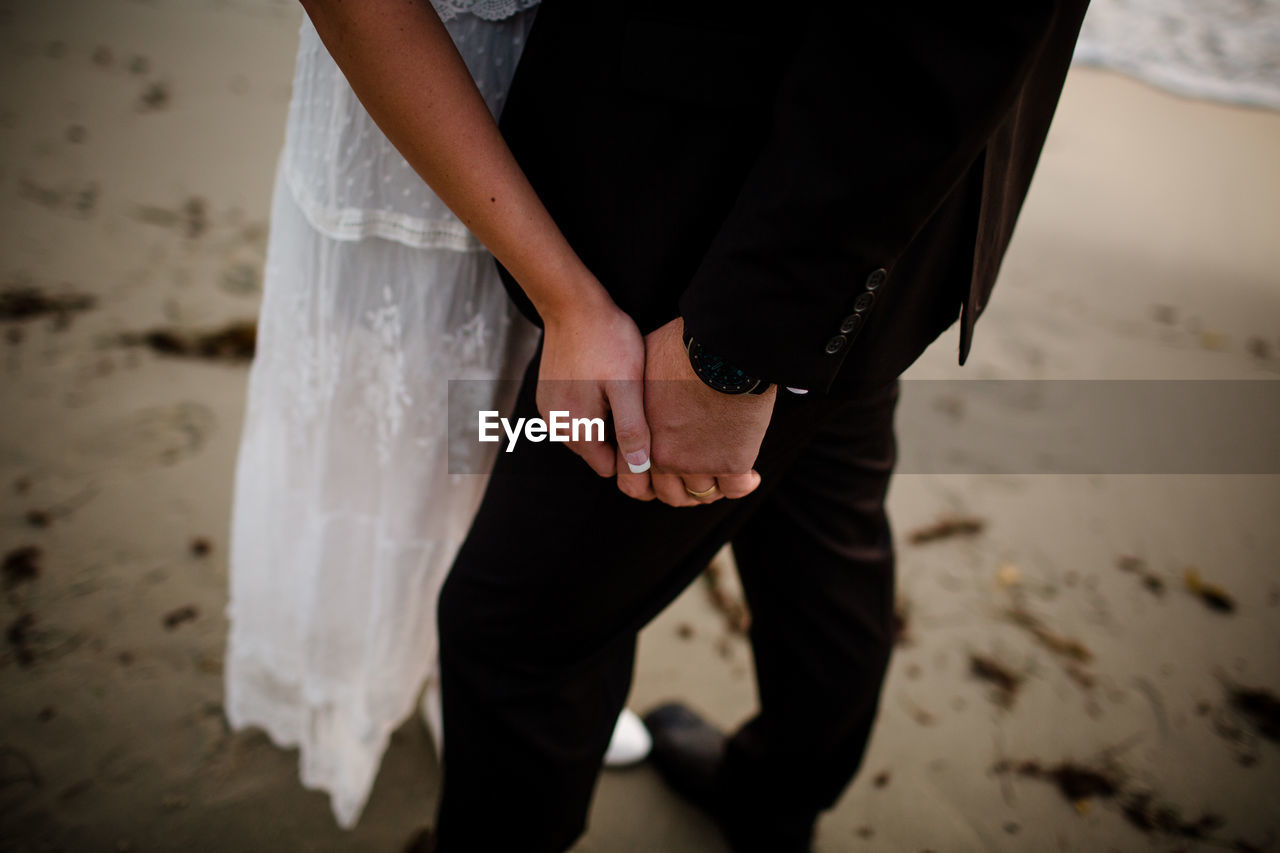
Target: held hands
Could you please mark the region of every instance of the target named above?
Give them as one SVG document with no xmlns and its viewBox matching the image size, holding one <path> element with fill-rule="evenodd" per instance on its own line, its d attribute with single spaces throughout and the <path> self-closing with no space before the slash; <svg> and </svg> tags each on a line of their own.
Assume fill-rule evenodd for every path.
<svg viewBox="0 0 1280 853">
<path fill-rule="evenodd" d="M 605 296 L 591 305 L 582 302 L 571 310 L 544 314 L 546 328 L 537 393 L 537 407 L 545 419 L 551 411 L 569 411 L 572 417 L 612 417 L 616 443 L 586 441 L 568 444 L 601 477 L 617 477 L 618 489 L 638 500 L 658 499 L 672 506 L 685 507 L 748 495 L 760 484 L 760 477 L 752 468 L 773 411 L 776 388 L 761 395 L 725 395 L 706 386 L 692 370 L 682 341 L 683 323 L 679 317 L 642 338 L 632 319 Z"/>
</svg>

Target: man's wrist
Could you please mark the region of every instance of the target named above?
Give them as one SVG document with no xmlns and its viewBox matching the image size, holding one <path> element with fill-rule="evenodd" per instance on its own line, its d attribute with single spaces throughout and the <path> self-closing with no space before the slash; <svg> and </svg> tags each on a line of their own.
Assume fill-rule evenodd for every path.
<svg viewBox="0 0 1280 853">
<path fill-rule="evenodd" d="M 728 362 L 723 358 L 705 347 L 683 325 L 682 339 L 690 367 L 696 376 L 708 387 L 722 394 L 733 396 L 742 395 L 761 395 L 769 390 L 771 383 L 752 375 Z"/>
</svg>

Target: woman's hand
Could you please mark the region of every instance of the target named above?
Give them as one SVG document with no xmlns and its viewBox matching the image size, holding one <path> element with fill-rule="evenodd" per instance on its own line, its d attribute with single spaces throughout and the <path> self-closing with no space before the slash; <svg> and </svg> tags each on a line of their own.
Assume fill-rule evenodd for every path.
<svg viewBox="0 0 1280 853">
<path fill-rule="evenodd" d="M 601 477 L 617 476 L 620 490 L 643 501 L 654 497 L 649 480 L 649 432 L 644 413 L 643 384 L 645 365 L 644 339 L 634 321 L 617 306 L 597 282 L 593 288 L 577 288 L 589 294 L 553 311 L 540 306 L 545 329 L 536 400 L 541 417 L 549 421 L 551 411 L 569 411 L 569 417 L 612 419 L 612 441 L 593 441 L 590 431 L 567 444 Z"/>
</svg>

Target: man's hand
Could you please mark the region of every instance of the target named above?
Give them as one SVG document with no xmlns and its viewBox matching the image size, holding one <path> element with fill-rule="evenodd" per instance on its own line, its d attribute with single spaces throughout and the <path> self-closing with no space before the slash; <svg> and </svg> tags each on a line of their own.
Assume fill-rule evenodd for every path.
<svg viewBox="0 0 1280 853">
<path fill-rule="evenodd" d="M 650 433 L 653 470 L 649 474 L 635 475 L 619 472 L 618 485 L 628 495 L 642 499 L 654 496 L 671 506 L 694 506 L 727 497 L 740 498 L 757 488 L 761 477 L 752 469 L 771 417 L 776 396 L 776 387 L 761 395 L 725 395 L 705 385 L 693 371 L 683 344 L 683 321 L 678 317 L 645 337 L 644 409 Z M 709 492 L 705 497 L 692 497 L 689 492 Z"/>
</svg>

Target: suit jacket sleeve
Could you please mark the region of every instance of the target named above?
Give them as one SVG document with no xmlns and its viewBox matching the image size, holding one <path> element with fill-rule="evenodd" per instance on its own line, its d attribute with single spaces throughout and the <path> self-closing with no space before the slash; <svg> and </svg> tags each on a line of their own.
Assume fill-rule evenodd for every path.
<svg viewBox="0 0 1280 853">
<path fill-rule="evenodd" d="M 840 328 L 874 269 L 889 269 L 884 288 L 894 288 L 893 263 L 978 156 L 1010 108 L 1057 11 L 1053 2 L 914 4 L 889 0 L 876 3 L 840 2 L 806 18 L 809 30 L 778 85 L 770 133 L 735 202 L 678 303 L 688 331 L 708 347 L 749 372 L 781 384 L 826 390 L 853 347 L 839 343 Z"/>
</svg>

